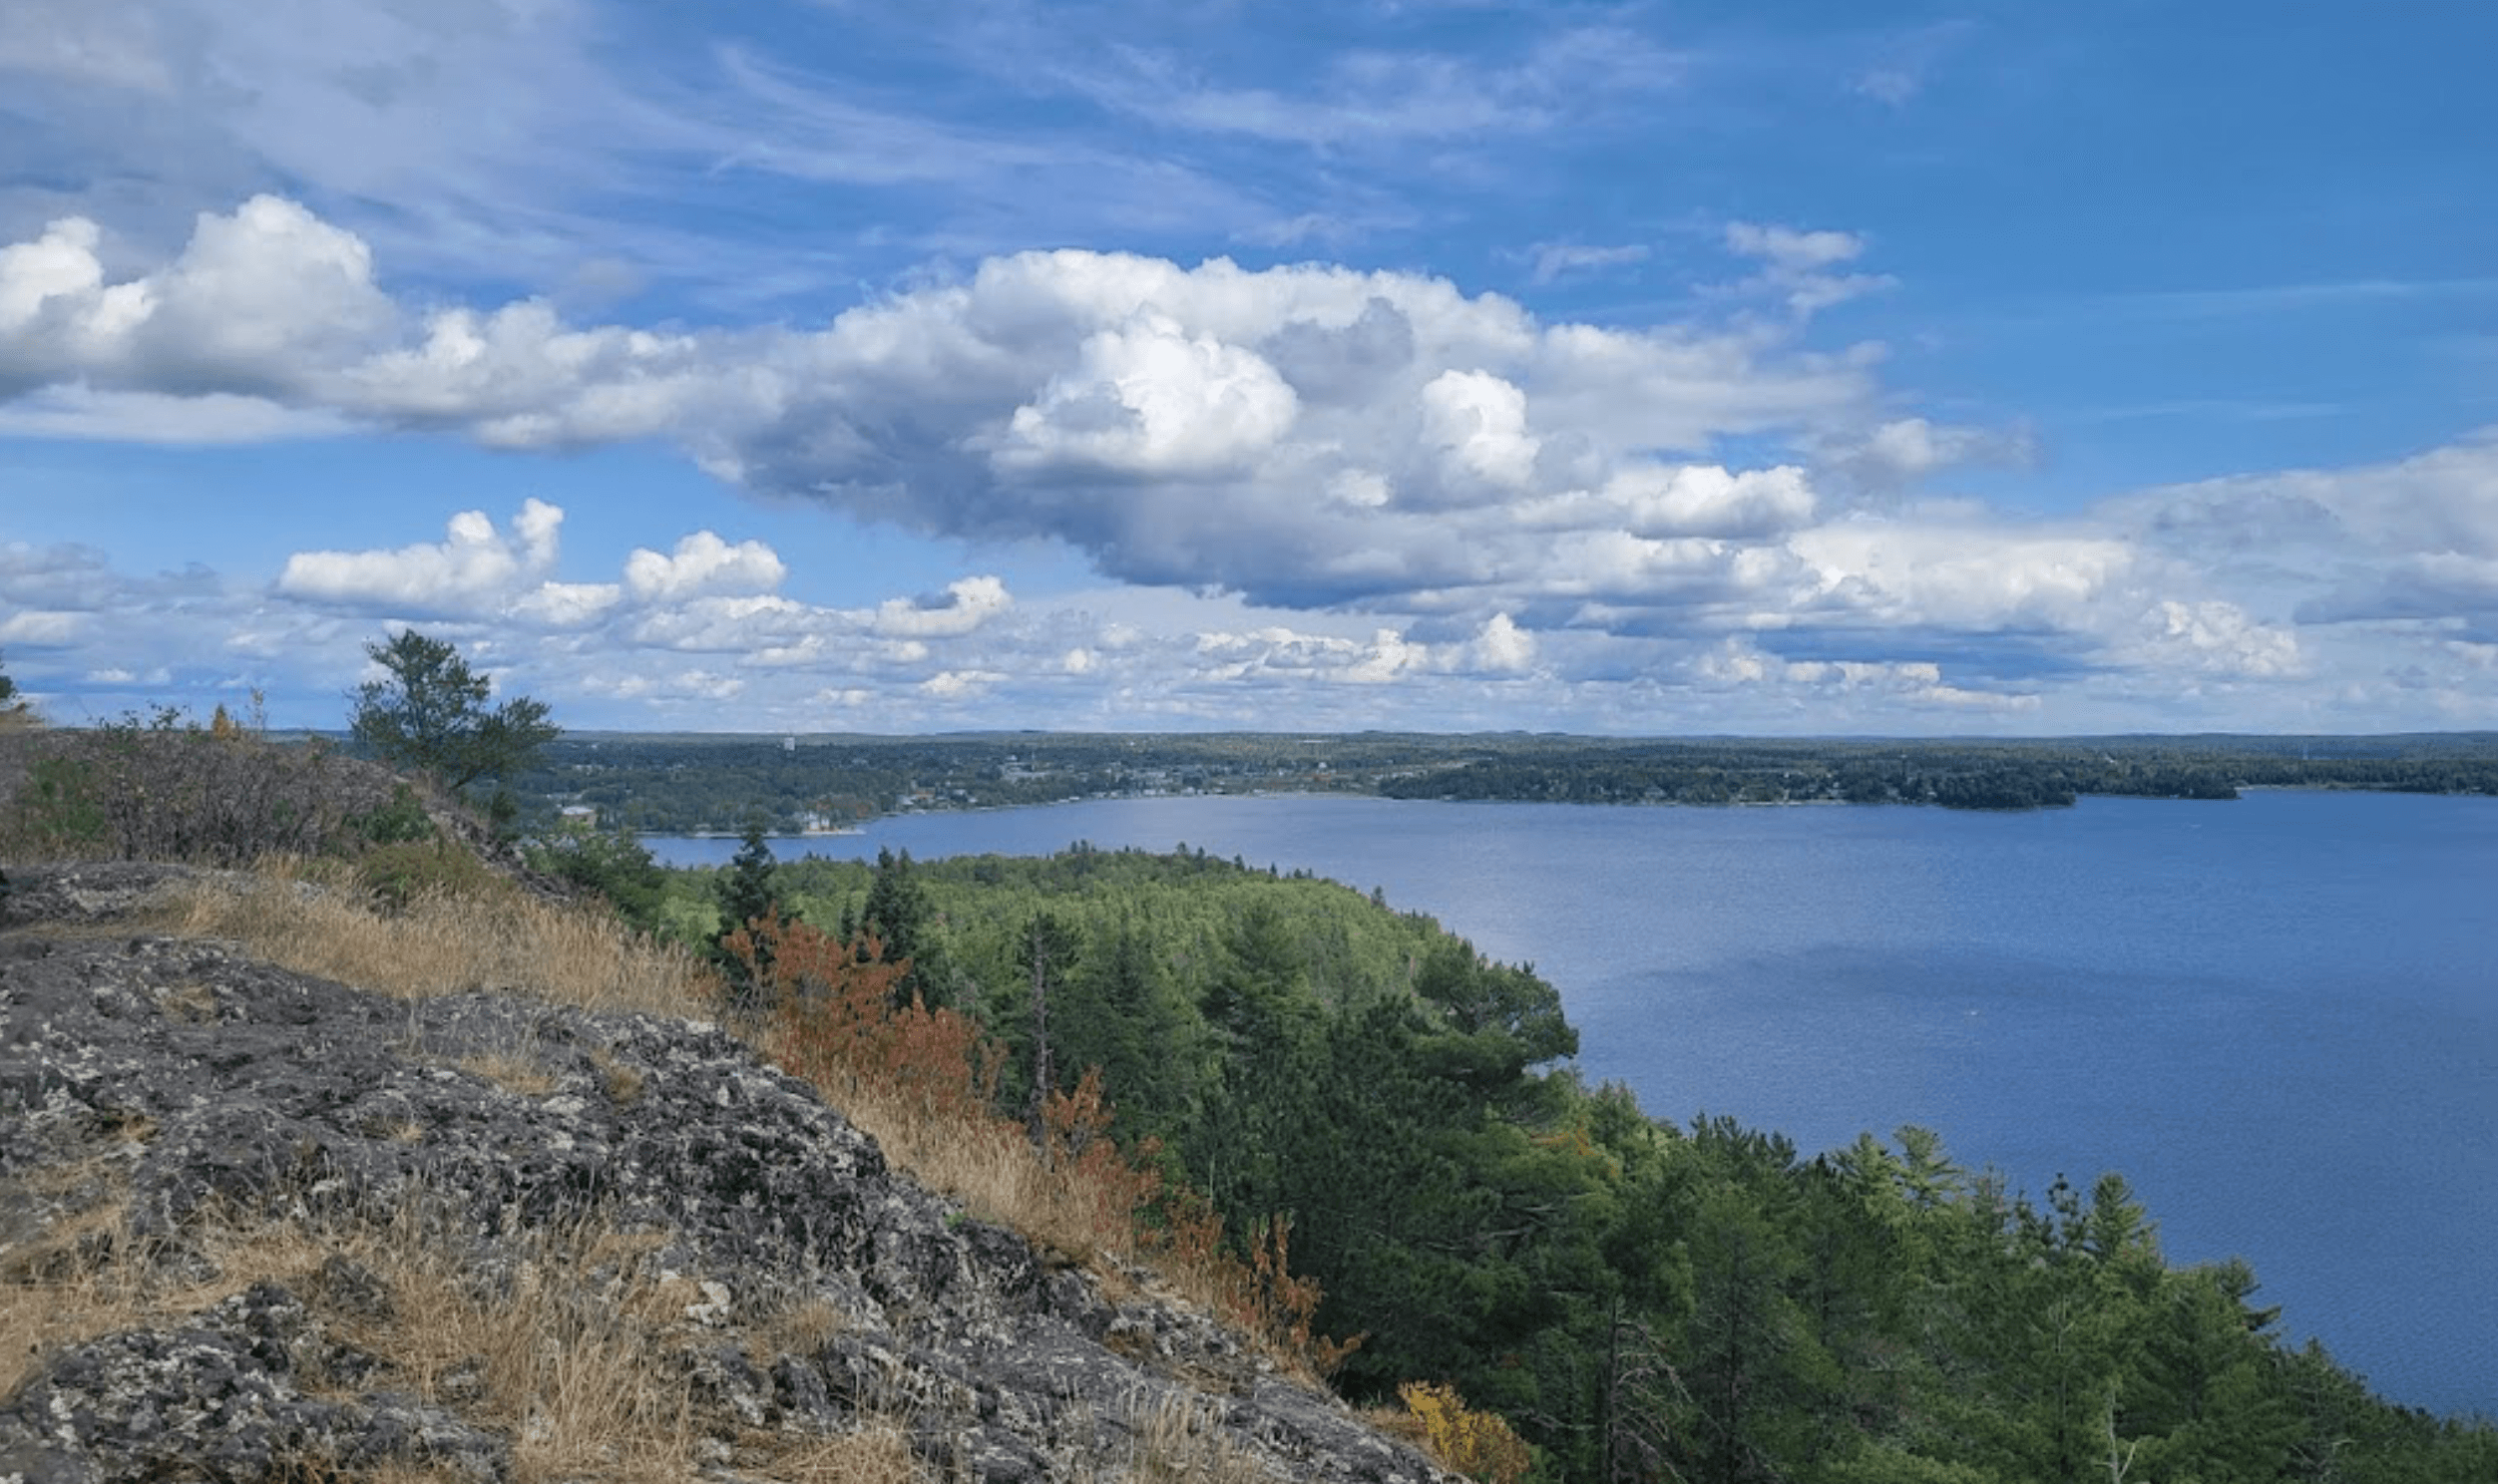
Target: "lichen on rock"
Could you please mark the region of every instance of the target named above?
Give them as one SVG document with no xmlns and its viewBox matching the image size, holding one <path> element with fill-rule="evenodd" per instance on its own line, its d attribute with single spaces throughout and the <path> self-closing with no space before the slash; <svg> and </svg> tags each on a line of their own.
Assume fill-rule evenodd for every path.
<svg viewBox="0 0 2498 1484">
<path fill-rule="evenodd" d="M 179 885 L 179 867 L 14 867 L 0 934 L 0 1281 L 58 1310 L 14 1385 L 0 1377 L 0 1480 L 291 1479 L 398 1466 L 481 1480 L 631 1472 L 566 1453 L 566 1424 L 524 1374 L 600 1354 L 636 1368 L 637 1406 L 693 1473 L 771 1478 L 777 1457 L 870 1428 L 898 1430 L 932 1475 L 1002 1481 L 1133 1475 L 1180 1437 L 1256 1477 L 1387 1482 L 1448 1478 L 1333 1399 L 1276 1375 L 1220 1324 L 1151 1289 L 1044 1262 L 1021 1235 L 974 1219 L 894 1172 L 874 1141 L 727 1031 L 701 1022 L 586 1012 L 509 991 L 398 1000 L 258 962 L 230 944 L 146 933 L 101 937 L 92 925 Z M 477 1316 L 526 1304 L 572 1351 L 506 1354 Z"/>
</svg>

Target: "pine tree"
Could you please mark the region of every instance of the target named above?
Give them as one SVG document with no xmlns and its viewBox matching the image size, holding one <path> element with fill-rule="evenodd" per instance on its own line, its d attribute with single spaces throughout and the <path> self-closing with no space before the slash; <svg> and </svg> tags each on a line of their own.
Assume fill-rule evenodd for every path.
<svg viewBox="0 0 2498 1484">
<path fill-rule="evenodd" d="M 388 679 L 365 682 L 355 693 L 350 730 L 355 742 L 394 764 L 429 771 L 454 792 L 485 776 L 506 780 L 529 767 L 544 746 L 561 735 L 561 728 L 548 721 L 549 706 L 530 697 L 514 697 L 489 710 L 492 680 L 471 670 L 454 644 L 405 629 L 387 641 L 368 642 L 365 654 L 388 673 Z"/>
<path fill-rule="evenodd" d="M 1031 1027 L 1031 1090 L 1027 1121 L 1031 1136 L 1046 1161 L 1047 1151 L 1043 1117 L 1049 1093 L 1058 1090 L 1049 1019 L 1050 991 L 1072 971 L 1079 953 L 1079 940 L 1074 928 L 1047 912 L 1034 913 L 1018 935 L 1017 957 L 1029 980 Z"/>
<path fill-rule="evenodd" d="M 772 911 L 776 902 L 775 863 L 760 823 L 749 823 L 727 873 L 714 884 L 721 922 L 709 939 L 710 954 L 727 979 L 732 1002 L 747 1010 L 761 1009 L 756 969 L 769 969 L 769 944 L 757 944 L 754 968 L 721 946 L 724 938 Z"/>
<path fill-rule="evenodd" d="M 897 854 L 889 848 L 880 848 L 874 877 L 863 909 L 863 926 L 883 942 L 882 960 L 888 963 L 921 956 L 930 909 L 925 887 L 914 874 L 912 859 L 907 849 Z"/>
</svg>

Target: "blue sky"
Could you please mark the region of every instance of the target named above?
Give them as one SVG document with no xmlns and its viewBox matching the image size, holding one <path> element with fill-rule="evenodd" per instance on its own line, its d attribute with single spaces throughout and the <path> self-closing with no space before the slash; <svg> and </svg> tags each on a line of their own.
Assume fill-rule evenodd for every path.
<svg viewBox="0 0 2498 1484">
<path fill-rule="evenodd" d="M 263 695 L 278 725 L 339 725 L 370 640 L 406 623 L 448 638 L 573 727 L 754 730 L 1347 728 L 1927 734 L 2498 728 L 2498 7 L 2469 3 L 1731 4 L 761 3 L 731 7 L 563 0 L 14 0 L 0 29 L 0 661 L 58 722 Z"/>
</svg>

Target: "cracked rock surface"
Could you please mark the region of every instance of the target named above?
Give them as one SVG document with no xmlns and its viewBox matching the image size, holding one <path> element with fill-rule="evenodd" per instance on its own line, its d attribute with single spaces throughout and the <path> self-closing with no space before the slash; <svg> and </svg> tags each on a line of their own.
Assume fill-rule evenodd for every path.
<svg viewBox="0 0 2498 1484">
<path fill-rule="evenodd" d="M 0 1281 L 39 1286 L 67 1268 L 119 1268 L 173 1291 L 216 1278 L 213 1223 L 274 1222 L 318 1236 L 421 1207 L 479 1294 L 525 1281 L 532 1239 L 588 1216 L 634 1235 L 668 1304 L 666 1364 L 686 1395 L 712 1476 L 736 1479 L 754 1437 L 834 1437 L 875 1420 L 899 1420 L 931 1476 L 1001 1481 L 1117 1477 L 1131 1470 L 1149 1419 L 1181 1409 L 1254 1473 L 1283 1480 L 1452 1481 L 1330 1397 L 1277 1376 L 1226 1329 L 1188 1306 L 1050 1260 L 1015 1233 L 974 1220 L 890 1170 L 877 1144 L 730 1034 L 704 1023 L 585 1012 L 502 991 L 403 1001 L 270 966 L 215 940 L 101 935 L 96 923 L 163 893 L 178 868 L 13 866 L 0 912 Z M 253 1282 L 191 1312 L 72 1339 L 38 1354 L 0 1404 L 0 1481 L 270 1480 L 408 1464 L 445 1478 L 513 1478 L 517 1429 L 472 1411 L 457 1368 L 419 1379 L 398 1356 L 365 1346 L 411 1300 L 382 1274 L 335 1253 L 285 1283 Z M 801 1332 L 772 1318 L 808 1307 L 834 1317 Z"/>
</svg>

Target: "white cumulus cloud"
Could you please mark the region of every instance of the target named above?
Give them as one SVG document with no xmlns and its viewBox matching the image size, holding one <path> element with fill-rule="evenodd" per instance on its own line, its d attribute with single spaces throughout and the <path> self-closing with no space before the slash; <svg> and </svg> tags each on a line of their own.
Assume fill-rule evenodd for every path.
<svg viewBox="0 0 2498 1484">
<path fill-rule="evenodd" d="M 1255 352 L 1186 330 L 1165 315 L 1144 314 L 1129 324 L 1096 332 L 1083 341 L 1074 371 L 1050 378 L 1036 401 L 1015 409 L 998 459 L 1010 467 L 1040 472 L 1059 463 L 1088 466 L 1107 473 L 1141 476 L 1193 476 L 1238 471 L 1273 448 L 1294 422 L 1298 400 L 1291 387 Z"/>
<path fill-rule="evenodd" d="M 276 581 L 276 591 L 291 598 L 407 614 L 471 614 L 498 609 L 551 568 L 556 556 L 562 510 L 531 499 L 515 519 L 509 536 L 480 511 L 461 512 L 449 521 L 445 541 L 380 551 L 316 551 L 291 555 Z"/>
<path fill-rule="evenodd" d="M 1520 388 L 1489 372 L 1451 370 L 1442 373 L 1422 388 L 1425 430 L 1432 443 L 1450 457 L 1461 480 L 1467 475 L 1496 486 L 1522 490 L 1531 483 L 1540 440 L 1528 431 L 1526 399 Z"/>
<path fill-rule="evenodd" d="M 1505 612 L 1496 612 L 1485 621 L 1469 649 L 1473 668 L 1489 672 L 1518 673 L 1528 670 L 1534 663 L 1537 647 L 1533 635 L 1519 628 Z"/>
<path fill-rule="evenodd" d="M 362 240 L 285 198 L 259 194 L 227 214 L 202 213 L 183 252 L 159 272 L 108 282 L 98 224 L 78 216 L 55 221 L 34 241 L 0 248 L 0 391 L 74 382 L 183 395 L 231 394 L 318 398 L 338 366 L 385 343 L 397 320 L 397 309 L 374 282 L 371 252 Z"/>
<path fill-rule="evenodd" d="M 1002 580 L 996 576 L 983 574 L 967 577 L 951 583 L 942 599 L 889 599 L 876 609 L 870 626 L 878 635 L 907 638 L 954 637 L 971 633 L 1011 607 L 1014 599 Z"/>
<path fill-rule="evenodd" d="M 669 556 L 647 549 L 635 549 L 624 563 L 624 581 L 634 597 L 641 602 L 673 602 L 700 595 L 768 592 L 778 586 L 787 572 L 783 561 L 767 545 L 753 540 L 732 544 L 704 530 L 682 538 Z"/>
</svg>

